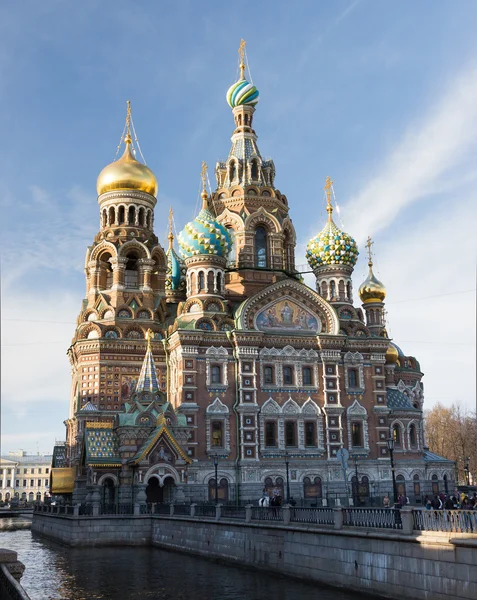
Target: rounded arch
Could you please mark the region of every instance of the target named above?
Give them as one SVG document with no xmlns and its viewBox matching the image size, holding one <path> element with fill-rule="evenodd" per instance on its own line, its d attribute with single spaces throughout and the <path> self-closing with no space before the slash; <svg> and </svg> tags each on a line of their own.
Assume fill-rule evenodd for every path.
<svg viewBox="0 0 477 600">
<path fill-rule="evenodd" d="M 116 487 L 119 486 L 119 480 L 117 476 L 113 473 L 104 473 L 98 480 L 97 485 L 103 485 L 106 479 L 111 479 Z"/>
<path fill-rule="evenodd" d="M 137 208 L 135 205 L 131 205 L 128 207 L 127 218 L 127 224 L 130 226 L 134 226 L 136 222 L 136 212 Z"/>
<path fill-rule="evenodd" d="M 156 477 L 159 481 L 162 488 L 167 478 L 172 478 L 176 485 L 180 483 L 181 479 L 179 473 L 173 466 L 168 464 L 166 465 L 162 464 L 158 465 L 157 464 L 150 467 L 144 476 L 144 483 L 147 484 L 152 476 Z M 159 469 L 164 470 L 164 474 L 159 474 Z"/>
<path fill-rule="evenodd" d="M 226 479 L 229 485 L 234 482 L 234 478 L 233 477 L 230 473 L 223 471 L 222 472 L 220 468 L 219 467 L 217 472 L 219 481 L 222 479 Z M 203 479 L 203 484 L 208 485 L 209 481 L 214 480 L 215 480 L 215 473 L 216 472 L 212 471 L 211 472 L 205 475 Z"/>
<path fill-rule="evenodd" d="M 267 211 L 262 207 L 257 210 L 246 217 L 244 225 L 246 231 L 253 231 L 259 226 L 265 227 L 268 233 L 278 233 L 282 230 L 279 222 L 277 218 Z"/>
<path fill-rule="evenodd" d="M 149 249 L 142 243 L 137 240 L 130 240 L 125 243 L 120 247 L 119 251 L 118 256 L 125 257 L 132 251 L 136 251 L 140 255 L 139 258 L 145 258 L 149 259 L 151 256 Z"/>
<path fill-rule="evenodd" d="M 245 223 L 240 215 L 227 209 L 225 209 L 217 218 L 217 222 L 228 228 L 232 229 L 236 232 L 243 231 L 245 227 Z"/>
<path fill-rule="evenodd" d="M 88 326 L 84 327 L 81 331 L 80 338 L 83 339 L 96 339 L 101 337 L 101 331 L 100 327 L 94 324 L 89 324 Z"/>
<path fill-rule="evenodd" d="M 107 338 L 113 339 L 117 339 L 122 337 L 122 334 L 120 329 L 116 327 L 109 327 L 103 331 L 103 333 L 102 337 Z"/>
<path fill-rule="evenodd" d="M 95 261 L 102 260 L 102 254 L 109 253 L 113 257 L 117 257 L 117 250 L 114 244 L 110 242 L 104 240 L 92 249 L 89 259 L 91 261 Z"/>
<path fill-rule="evenodd" d="M 215 325 L 212 319 L 205 318 L 201 318 L 196 322 L 195 329 L 197 329 L 207 331 L 215 331 Z"/>
<path fill-rule="evenodd" d="M 124 329 L 123 336 L 124 338 L 137 339 L 145 339 L 145 330 L 137 325 L 132 325 Z"/>
</svg>

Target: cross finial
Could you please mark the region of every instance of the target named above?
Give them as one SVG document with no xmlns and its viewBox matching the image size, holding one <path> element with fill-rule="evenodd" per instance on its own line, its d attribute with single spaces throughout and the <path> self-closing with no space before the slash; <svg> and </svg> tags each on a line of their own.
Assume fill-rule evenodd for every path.
<svg viewBox="0 0 477 600">
<path fill-rule="evenodd" d="M 125 142 L 130 144 L 131 140 L 131 104 L 130 100 L 127 100 L 127 105 L 126 126 L 126 135 Z"/>
<path fill-rule="evenodd" d="M 207 171 L 208 167 L 206 162 L 204 160 L 202 163 L 201 175 L 203 190 L 206 191 L 206 179 Z"/>
<path fill-rule="evenodd" d="M 238 50 L 239 56 L 239 66 L 241 74 L 240 78 L 241 80 L 245 79 L 245 74 L 244 76 L 245 68 L 245 64 L 244 60 L 245 54 L 245 49 L 246 43 L 244 39 L 241 39 L 240 45 Z"/>
<path fill-rule="evenodd" d="M 172 249 L 174 237 L 173 230 L 173 211 L 172 207 L 170 207 L 169 216 L 169 232 L 168 236 L 169 242 L 169 248 Z"/>
<path fill-rule="evenodd" d="M 333 182 L 329 176 L 326 178 L 326 182 L 324 188 L 324 189 L 326 193 L 327 201 L 327 210 L 329 217 L 329 219 L 331 219 L 331 215 L 333 211 L 333 209 L 331 203 L 331 190 L 333 183 Z"/>
<path fill-rule="evenodd" d="M 366 246 L 368 253 L 368 265 L 371 266 L 372 266 L 373 262 L 372 261 L 372 252 L 371 248 L 374 243 L 371 238 L 372 237 L 368 236 Z"/>
</svg>

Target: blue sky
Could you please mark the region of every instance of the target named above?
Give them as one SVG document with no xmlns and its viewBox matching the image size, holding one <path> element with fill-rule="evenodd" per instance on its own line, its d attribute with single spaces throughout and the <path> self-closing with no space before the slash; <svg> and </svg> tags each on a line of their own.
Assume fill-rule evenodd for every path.
<svg viewBox="0 0 477 600">
<path fill-rule="evenodd" d="M 114 1 L 69 3 L 46 0 L 3 4 L 0 10 L 0 128 L 3 148 L 0 169 L 2 276 L 2 452 L 20 448 L 47 452 L 64 434 L 63 420 L 68 416 L 70 370 L 66 353 L 84 292 L 84 255 L 100 225 L 94 184 L 102 167 L 113 160 L 124 123 L 126 99 L 131 99 L 135 124 L 144 156 L 160 181 L 155 233 L 164 242 L 169 205 L 173 205 L 178 229 L 195 214 L 202 159 L 211 165 L 228 155 L 233 122 L 224 94 L 236 77 L 239 38 L 245 38 L 253 80 L 262 94 L 254 122 L 262 155 L 275 159 L 277 187 L 287 195 L 298 236 L 297 263 L 303 265 L 305 242 L 323 226 L 325 214 L 322 188 L 327 174 L 332 177 L 345 229 L 357 239 L 362 251 L 353 279 L 357 288 L 367 272 L 362 243 L 370 233 L 374 239 L 376 273 L 388 287 L 387 307 L 391 336 L 407 353 L 417 356 L 425 373 L 426 404 L 459 402 L 475 407 L 475 278 L 475 234 L 477 211 L 477 3 L 470 1 L 387 2 L 368 0 L 274 2 Z"/>
</svg>

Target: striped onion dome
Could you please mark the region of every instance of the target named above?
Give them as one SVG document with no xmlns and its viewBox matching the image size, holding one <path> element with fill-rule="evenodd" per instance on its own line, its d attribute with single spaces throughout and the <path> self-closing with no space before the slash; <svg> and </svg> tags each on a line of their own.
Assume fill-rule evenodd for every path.
<svg viewBox="0 0 477 600">
<path fill-rule="evenodd" d="M 204 206 L 195 219 L 187 224 L 184 229 L 179 235 L 178 241 L 181 254 L 183 258 L 200 255 L 212 255 L 222 257 L 226 257 L 230 249 L 231 243 L 230 236 L 226 228 L 217 222 L 207 208 Z"/>
<path fill-rule="evenodd" d="M 251 83 L 244 79 L 240 79 L 229 88 L 226 95 L 227 102 L 231 108 L 243 105 L 255 106 L 259 100 L 259 93 L 256 87 Z"/>
</svg>

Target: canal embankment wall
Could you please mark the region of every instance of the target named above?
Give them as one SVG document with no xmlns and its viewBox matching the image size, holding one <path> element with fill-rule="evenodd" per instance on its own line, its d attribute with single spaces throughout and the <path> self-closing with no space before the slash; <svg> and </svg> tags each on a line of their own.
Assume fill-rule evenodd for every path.
<svg viewBox="0 0 477 600">
<path fill-rule="evenodd" d="M 390 598 L 411 598 L 415 600 L 475 600 L 477 596 L 477 536 L 445 532 L 417 532 L 406 534 L 401 532 L 352 528 L 337 530 L 331 527 L 266 523 L 251 523 L 180 516 L 157 515 L 77 517 L 39 514 L 34 517 L 33 531 L 71 546 L 126 545 L 140 545 L 151 544 L 162 548 L 220 560 L 349 589 Z"/>
</svg>

